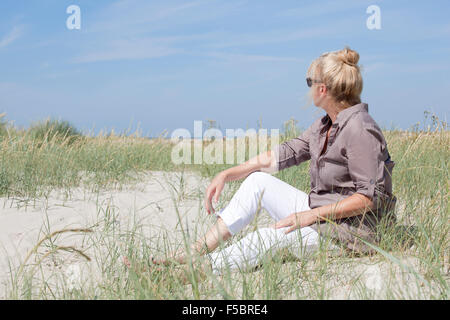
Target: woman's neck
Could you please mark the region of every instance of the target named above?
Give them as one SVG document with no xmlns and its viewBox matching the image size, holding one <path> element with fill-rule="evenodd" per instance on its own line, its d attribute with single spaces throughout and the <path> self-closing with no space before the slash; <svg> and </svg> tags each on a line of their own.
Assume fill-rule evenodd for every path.
<svg viewBox="0 0 450 320">
<path fill-rule="evenodd" d="M 329 103 L 329 104 L 323 107 L 323 108 L 326 112 L 330 118 L 332 123 L 334 123 L 336 119 L 339 112 L 347 108 L 346 107 L 344 104 L 340 103 Z"/>
</svg>

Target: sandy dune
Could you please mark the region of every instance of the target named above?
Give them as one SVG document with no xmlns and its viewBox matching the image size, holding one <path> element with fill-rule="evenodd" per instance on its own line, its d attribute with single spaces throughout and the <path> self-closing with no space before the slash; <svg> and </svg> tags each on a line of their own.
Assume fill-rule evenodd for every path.
<svg viewBox="0 0 450 320">
<path fill-rule="evenodd" d="M 160 235 L 164 230 L 168 231 L 170 241 L 174 243 L 183 238 L 179 222 L 181 218 L 184 230 L 195 227 L 199 228 L 197 232 L 207 227 L 206 222 L 211 223 L 214 218 L 206 215 L 201 203 L 208 181 L 192 173 L 150 172 L 142 176 L 142 180 L 131 188 L 97 193 L 91 193 L 82 188 L 75 189 L 68 200 L 63 192 L 54 191 L 48 199 L 39 199 L 35 202 L 26 205 L 18 199 L 0 199 L 0 272 L 1 290 L 0 297 L 4 298 L 5 281 L 9 278 L 10 265 L 18 267 L 28 253 L 38 242 L 43 236 L 55 231 L 70 228 L 91 228 L 96 232 L 103 232 L 98 226 L 105 224 L 105 219 L 117 229 L 117 233 L 124 232 L 136 224 L 143 226 L 142 233 L 149 236 L 153 234 Z M 58 240 L 59 245 L 73 246 L 79 248 L 83 245 L 86 235 L 81 233 L 67 233 Z M 64 264 L 60 269 L 68 269 L 69 274 L 78 267 Z"/>
<path fill-rule="evenodd" d="M 43 236 L 55 231 L 70 228 L 90 228 L 95 232 L 87 234 L 80 232 L 66 233 L 54 238 L 54 246 L 67 246 L 81 250 L 91 258 L 90 262 L 75 253 L 65 254 L 58 258 L 47 259 L 41 266 L 44 274 L 53 275 L 49 282 L 61 279 L 69 286 L 76 286 L 85 281 L 99 281 L 104 275 L 103 268 L 108 255 L 108 251 L 121 246 L 120 237 L 138 225 L 142 228 L 139 232 L 151 243 L 153 238 L 160 243 L 163 236 L 168 244 L 182 243 L 183 233 L 195 238 L 214 222 L 215 217 L 206 215 L 202 202 L 204 193 L 209 181 L 193 173 L 159 172 L 149 172 L 143 175 L 138 184 L 128 188 L 93 193 L 84 188 L 76 188 L 68 200 L 63 192 L 54 191 L 48 199 L 40 199 L 26 207 L 19 199 L 0 199 L 0 299 L 8 298 L 6 291 L 11 290 L 10 269 L 17 270 L 27 255 Z M 353 294 L 350 289 L 355 278 L 360 278 L 367 288 L 374 291 L 375 297 L 384 295 L 383 291 L 387 281 L 401 281 L 403 290 L 414 290 L 417 284 L 416 277 L 395 266 L 394 274 L 389 263 L 373 263 L 367 257 L 344 263 L 340 262 L 329 268 L 330 297 L 335 298 L 351 298 Z M 39 247 L 37 251 L 30 256 L 26 268 L 30 268 L 52 248 L 48 245 Z M 220 205 L 224 205 L 231 197 L 237 185 L 228 184 L 224 190 Z M 263 214 L 257 220 L 257 225 L 267 225 L 269 219 Z M 256 277 L 259 272 L 253 272 L 249 277 Z M 314 268 L 313 262 L 309 267 Z"/>
</svg>

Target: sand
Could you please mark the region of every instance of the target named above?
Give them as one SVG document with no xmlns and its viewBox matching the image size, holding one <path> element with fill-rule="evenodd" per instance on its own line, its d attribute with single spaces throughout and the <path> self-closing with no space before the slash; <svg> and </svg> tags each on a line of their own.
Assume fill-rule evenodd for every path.
<svg viewBox="0 0 450 320">
<path fill-rule="evenodd" d="M 118 235 L 124 235 L 136 225 L 143 226 L 139 232 L 152 244 L 152 239 L 159 240 L 164 236 L 168 244 L 181 244 L 186 232 L 193 239 L 203 232 L 215 221 L 215 217 L 207 214 L 203 206 L 203 196 L 210 179 L 205 179 L 194 173 L 184 172 L 148 172 L 140 176 L 140 183 L 118 190 L 108 190 L 96 193 L 82 187 L 74 189 L 68 200 L 64 192 L 56 190 L 45 199 L 38 199 L 26 206 L 20 199 L 0 198 L 0 299 L 10 298 L 6 293 L 11 291 L 11 270 L 17 270 L 27 255 L 35 246 L 42 237 L 55 231 L 71 228 L 90 228 L 93 233 L 68 232 L 54 238 L 54 246 L 68 246 L 80 250 L 90 257 L 90 261 L 75 253 L 66 253 L 57 258 L 48 258 L 39 266 L 44 274 L 53 275 L 49 282 L 63 280 L 69 288 L 80 286 L 84 283 L 100 281 L 105 273 L 103 269 L 109 250 L 125 249 Z M 415 276 L 395 266 L 394 274 L 389 263 L 373 263 L 367 258 L 360 258 L 335 268 L 330 266 L 330 289 L 328 298 L 353 298 L 352 281 L 357 277 L 373 293 L 373 297 L 385 297 L 386 281 L 404 279 L 403 290 L 416 290 L 417 282 Z M 32 254 L 27 262 L 26 271 L 52 248 L 47 242 Z M 237 185 L 227 183 L 219 206 L 223 206 L 231 197 Z M 268 224 L 267 216 L 262 216 L 257 223 L 261 226 Z M 257 276 L 258 272 L 253 272 L 249 277 Z M 314 268 L 314 263 L 309 266 Z"/>
<path fill-rule="evenodd" d="M 0 198 L 0 298 L 5 298 L 6 284 L 10 276 L 10 270 L 17 268 L 42 237 L 58 230 L 78 228 L 91 228 L 95 235 L 89 234 L 91 239 L 104 231 L 106 219 L 109 226 L 113 225 L 117 234 L 126 232 L 136 224 L 143 225 L 142 233 L 148 235 L 160 235 L 164 230 L 168 231 L 169 239 L 174 244 L 182 239 L 181 226 L 185 229 L 197 227 L 199 232 L 203 231 L 214 220 L 213 216 L 208 216 L 202 208 L 203 195 L 208 182 L 197 175 L 190 173 L 149 172 L 142 175 L 140 183 L 120 190 L 108 190 L 97 193 L 89 191 L 85 188 L 78 188 L 74 189 L 68 200 L 64 192 L 55 190 L 47 199 L 39 199 L 26 205 L 21 199 L 12 199 Z M 86 233 L 63 233 L 57 240 L 57 244 L 79 248 L 86 246 Z M 61 270 L 72 276 L 80 268 L 79 261 L 74 261 L 78 263 L 67 263 L 57 266 Z M 45 248 L 40 248 L 38 253 L 45 252 Z"/>
</svg>

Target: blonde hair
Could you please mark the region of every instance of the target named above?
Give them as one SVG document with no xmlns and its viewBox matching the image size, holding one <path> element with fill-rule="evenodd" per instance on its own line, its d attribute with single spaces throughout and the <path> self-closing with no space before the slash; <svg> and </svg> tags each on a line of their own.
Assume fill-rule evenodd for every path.
<svg viewBox="0 0 450 320">
<path fill-rule="evenodd" d="M 307 76 L 317 81 L 323 82 L 327 87 L 332 97 L 338 102 L 351 106 L 361 102 L 360 96 L 363 88 L 363 82 L 359 65 L 358 67 L 359 55 L 356 51 L 352 50 L 348 47 L 346 47 L 342 50 L 322 54 L 321 56 L 312 62 L 308 70 Z"/>
</svg>

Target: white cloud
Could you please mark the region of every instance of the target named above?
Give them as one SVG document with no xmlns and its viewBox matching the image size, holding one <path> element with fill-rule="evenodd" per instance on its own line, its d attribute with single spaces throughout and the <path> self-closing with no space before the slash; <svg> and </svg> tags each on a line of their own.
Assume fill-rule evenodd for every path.
<svg viewBox="0 0 450 320">
<path fill-rule="evenodd" d="M 182 26 L 190 24 L 214 20 L 220 17 L 227 16 L 237 9 L 243 6 L 246 2 L 223 2 L 215 0 L 205 0 L 185 2 L 181 1 L 171 1 L 121 0 L 111 4 L 98 15 L 97 20 L 87 31 L 96 33 L 113 32 L 116 36 L 135 34 L 147 34 L 154 31 L 160 31 L 166 29 L 177 29 Z"/>
<path fill-rule="evenodd" d="M 179 43 L 188 42 L 187 44 L 209 42 L 220 37 L 221 32 L 211 31 L 194 34 L 187 34 L 153 35 L 153 33 L 166 29 L 176 28 L 178 34 L 181 25 L 207 20 L 212 20 L 216 16 L 225 15 L 243 2 L 232 5 L 209 0 L 198 0 L 187 2 L 179 1 L 175 3 L 159 2 L 150 2 L 139 0 L 121 0 L 113 3 L 97 15 L 97 22 L 85 28 L 85 39 L 82 45 L 86 50 L 70 61 L 77 63 L 81 63 L 102 61 L 147 59 L 162 57 L 187 51 Z"/>
<path fill-rule="evenodd" d="M 227 40 L 214 42 L 209 45 L 212 47 L 218 48 L 231 47 L 257 45 L 261 45 L 294 41 L 305 39 L 308 39 L 340 33 L 336 29 L 327 27 L 321 27 L 319 28 L 315 28 L 300 30 L 288 30 L 284 29 L 254 33 L 231 35 Z"/>
<path fill-rule="evenodd" d="M 3 48 L 7 46 L 22 36 L 23 32 L 23 26 L 15 26 L 10 33 L 9 33 L 0 40 L 0 48 Z"/>
<path fill-rule="evenodd" d="M 276 56 L 258 55 L 240 54 L 236 54 L 217 52 L 209 52 L 205 55 L 215 57 L 226 60 L 230 62 L 304 62 L 304 59 L 292 57 L 280 57 Z"/>
<path fill-rule="evenodd" d="M 182 52 L 183 50 L 170 47 L 158 44 L 153 39 L 149 38 L 147 39 L 127 40 L 115 41 L 109 44 L 105 45 L 103 49 L 97 51 L 84 54 L 73 60 L 73 62 L 78 63 L 98 62 L 103 61 L 126 60 L 147 59 L 161 57 L 170 55 Z"/>
</svg>

